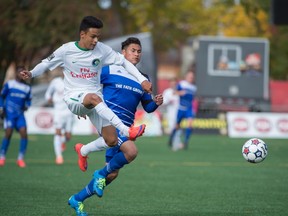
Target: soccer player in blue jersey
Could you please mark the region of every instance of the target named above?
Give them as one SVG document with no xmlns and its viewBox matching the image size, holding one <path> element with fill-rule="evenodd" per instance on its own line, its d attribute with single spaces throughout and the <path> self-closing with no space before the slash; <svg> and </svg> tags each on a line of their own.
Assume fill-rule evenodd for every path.
<svg viewBox="0 0 288 216">
<path fill-rule="evenodd" d="M 129 127 L 133 124 L 136 110 L 140 101 L 145 111 L 149 113 L 155 111 L 159 105 L 163 104 L 163 99 L 162 95 L 156 95 L 153 100 L 151 95 L 144 92 L 139 82 L 125 70 L 122 66 L 112 65 L 102 68 L 101 81 L 103 88 L 104 101 L 113 112 Z M 118 146 L 106 150 L 106 166 L 99 170 L 95 171 L 94 177 L 87 186 L 86 186 L 78 193 L 70 197 L 68 202 L 76 211 L 76 215 L 87 215 L 83 210 L 84 205 L 83 204 L 84 200 L 95 194 L 99 197 L 102 197 L 104 187 L 111 183 L 118 175 L 120 167 L 121 168 L 135 159 L 137 155 L 137 148 L 134 142 L 130 140 L 126 137 L 120 134 L 118 129 Z M 138 38 L 130 37 L 122 43 L 122 53 L 128 61 L 135 65 L 140 62 L 142 49 L 140 41 Z M 91 152 L 100 150 L 90 142 L 89 144 L 82 146 L 81 150 L 86 156 Z"/>
<path fill-rule="evenodd" d="M 16 78 L 5 83 L 3 88 L 1 92 L 0 101 L 0 115 L 4 117 L 4 124 L 5 134 L 2 140 L 2 144 L 0 152 L 0 166 L 5 166 L 6 155 L 10 142 L 13 132 L 14 128 L 19 132 L 20 136 L 20 145 L 18 157 L 17 161 L 17 165 L 22 168 L 26 167 L 26 164 L 24 160 L 24 156 L 27 148 L 28 139 L 27 132 L 26 119 L 25 121 L 24 111 L 30 107 L 32 98 L 31 91 L 31 87 L 21 78 L 20 73 L 25 68 L 19 65 L 16 69 Z"/>
<path fill-rule="evenodd" d="M 176 124 L 170 136 L 169 141 L 169 146 L 172 147 L 172 143 L 174 139 L 177 134 L 177 131 L 181 129 L 180 126 L 182 120 L 186 119 L 187 121 L 187 126 L 185 130 L 184 145 L 184 149 L 188 148 L 189 139 L 192 133 L 192 121 L 196 112 L 193 109 L 193 102 L 197 89 L 197 87 L 193 84 L 194 82 L 194 72 L 192 71 L 188 71 L 185 75 L 185 79 L 180 81 L 177 86 L 177 92 L 176 92 L 179 96 L 179 103 L 177 115 L 177 119 Z"/>
</svg>

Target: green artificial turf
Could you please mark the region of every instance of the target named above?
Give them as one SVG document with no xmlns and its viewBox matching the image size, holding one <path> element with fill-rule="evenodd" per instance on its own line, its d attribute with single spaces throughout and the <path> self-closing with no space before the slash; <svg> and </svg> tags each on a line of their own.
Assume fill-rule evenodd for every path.
<svg viewBox="0 0 288 216">
<path fill-rule="evenodd" d="M 104 195 L 101 199 L 94 196 L 84 202 L 86 212 L 91 216 L 154 216 L 243 216 L 287 216 L 288 190 L 288 141 L 283 139 L 264 139 L 268 146 L 268 156 L 262 163 L 252 164 L 245 161 L 241 153 L 241 149 L 246 139 L 232 139 L 224 136 L 204 135 L 193 135 L 190 140 L 189 149 L 173 152 L 167 146 L 168 137 L 141 137 L 136 141 L 139 152 L 138 156 L 133 162 L 122 169 L 117 180 L 105 188 Z M 96 136 L 74 136 L 67 145 L 67 149 L 64 153 L 64 164 L 60 166 L 54 163 L 53 136 L 49 135 L 30 135 L 26 158 L 27 168 L 17 168 L 16 161 L 19 145 L 19 135 L 14 133 L 7 155 L 6 165 L 0 168 L 0 215 L 11 216 L 77 215 L 66 203 L 69 197 L 83 188 L 91 180 L 94 170 L 101 168 L 104 164 L 104 151 L 90 154 L 88 162 L 88 170 L 82 173 L 77 165 L 77 156 L 73 149 L 74 144 L 78 142 L 87 143 L 93 140 Z M 4 132 L 0 132 L 1 138 Z"/>
</svg>

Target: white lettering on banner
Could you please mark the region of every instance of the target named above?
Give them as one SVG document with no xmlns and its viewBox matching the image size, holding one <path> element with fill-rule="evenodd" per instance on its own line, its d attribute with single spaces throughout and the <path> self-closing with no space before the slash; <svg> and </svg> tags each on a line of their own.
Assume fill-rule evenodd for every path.
<svg viewBox="0 0 288 216">
<path fill-rule="evenodd" d="M 284 113 L 268 113 L 238 112 L 227 112 L 228 137 L 247 138 L 251 137 L 272 138 L 288 138 L 288 114 Z"/>
</svg>

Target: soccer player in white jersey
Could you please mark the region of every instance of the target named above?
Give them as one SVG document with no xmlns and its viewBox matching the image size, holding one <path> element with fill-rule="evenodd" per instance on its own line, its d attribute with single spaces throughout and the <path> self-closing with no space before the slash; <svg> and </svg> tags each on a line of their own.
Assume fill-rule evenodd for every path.
<svg viewBox="0 0 288 216">
<path fill-rule="evenodd" d="M 171 142 L 172 143 L 176 135 L 178 136 L 181 134 L 177 133 L 181 128 L 181 123 L 185 118 L 187 121 L 187 126 L 185 130 L 184 143 L 184 149 L 187 149 L 189 140 L 192 133 L 192 121 L 195 116 L 195 111 L 193 108 L 193 102 L 197 89 L 197 88 L 194 83 L 194 79 L 195 77 L 194 72 L 190 70 L 185 75 L 185 79 L 180 81 L 177 86 L 177 93 L 179 96 L 179 106 L 178 108 L 176 124 L 170 136 L 169 141 L 169 146 L 173 147 L 172 146 Z"/>
<path fill-rule="evenodd" d="M 104 100 L 110 109 L 111 108 L 124 123 L 125 125 L 129 126 L 133 124 L 135 116 L 135 113 L 140 102 L 145 111 L 149 113 L 155 111 L 163 102 L 163 95 L 157 95 L 152 99 L 151 95 L 144 92 L 139 82 L 125 70 L 122 66 L 114 65 L 103 67 L 101 75 L 101 82 L 103 85 L 103 90 Z M 138 153 L 137 148 L 134 142 L 121 135 L 118 130 L 118 146 L 106 150 L 106 166 L 94 173 L 97 178 L 91 180 L 89 184 L 83 188 L 80 192 L 70 197 L 69 202 L 68 200 L 69 205 L 75 209 L 77 215 L 88 215 L 83 211 L 84 206 L 83 204 L 84 200 L 95 194 L 99 197 L 102 197 L 104 187 L 110 183 L 118 176 L 119 170 L 125 165 L 133 161 L 136 157 Z M 141 43 L 138 38 L 130 37 L 122 43 L 122 52 L 126 59 L 135 65 L 140 61 L 142 52 Z M 82 147 L 83 151 L 86 155 L 90 152 L 97 151 L 97 147 L 91 143 Z"/>
<path fill-rule="evenodd" d="M 116 52 L 110 47 L 100 42 L 99 39 L 103 25 L 102 21 L 92 16 L 85 16 L 81 22 L 80 27 L 80 40 L 66 43 L 60 47 L 51 55 L 40 63 L 31 71 L 25 70 L 21 72 L 23 78 L 26 79 L 38 76 L 48 70 L 52 70 L 59 66 L 63 68 L 64 78 L 64 99 L 70 111 L 79 116 L 87 115 L 92 123 L 102 136 L 92 142 L 100 149 L 105 149 L 109 146 L 112 147 L 116 145 L 118 141 L 116 128 L 120 130 L 123 135 L 127 136 L 130 140 L 134 140 L 143 134 L 145 130 L 144 124 L 137 127 L 133 126 L 129 127 L 123 124 L 121 120 L 111 111 L 103 101 L 102 88 L 100 82 L 101 68 L 106 65 L 114 64 L 124 66 L 130 74 L 136 77 L 141 84 L 142 88 L 150 94 L 152 91 L 152 84 L 138 70 L 135 66 L 124 58 L 124 56 Z M 86 166 L 84 158 L 80 162 L 82 166 Z M 81 155 L 81 148 L 75 150 Z"/>
<path fill-rule="evenodd" d="M 65 148 L 65 144 L 71 139 L 71 133 L 75 116 L 68 108 L 66 104 L 63 99 L 64 97 L 64 85 L 63 74 L 62 76 L 54 78 L 51 82 L 47 89 L 45 94 L 45 98 L 47 102 L 53 104 L 54 110 L 54 115 L 53 120 L 55 131 L 53 145 L 54 143 L 54 150 L 56 158 L 55 163 L 59 165 L 64 163 L 62 152 Z"/>
<path fill-rule="evenodd" d="M 177 79 L 174 77 L 169 80 L 169 87 L 163 91 L 163 100 L 164 98 L 163 105 L 165 106 L 166 110 L 166 118 L 168 122 L 168 128 L 167 132 L 170 134 L 174 128 L 176 121 L 176 117 L 178 109 L 179 103 L 179 97 L 177 93 L 176 94 Z"/>
</svg>

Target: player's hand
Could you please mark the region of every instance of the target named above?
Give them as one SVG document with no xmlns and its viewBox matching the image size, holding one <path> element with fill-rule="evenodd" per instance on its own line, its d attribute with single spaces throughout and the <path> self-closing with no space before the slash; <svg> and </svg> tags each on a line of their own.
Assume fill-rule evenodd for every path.
<svg viewBox="0 0 288 216">
<path fill-rule="evenodd" d="M 161 94 L 157 95 L 156 95 L 153 100 L 154 100 L 154 101 L 158 106 L 163 104 L 163 95 Z"/>
<path fill-rule="evenodd" d="M 152 93 L 152 83 L 147 80 L 146 80 L 142 82 L 141 85 L 144 91 L 148 93 Z"/>
<path fill-rule="evenodd" d="M 20 72 L 21 77 L 25 80 L 31 78 L 32 78 L 32 73 L 30 71 L 24 70 Z"/>
</svg>

